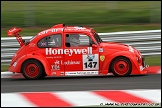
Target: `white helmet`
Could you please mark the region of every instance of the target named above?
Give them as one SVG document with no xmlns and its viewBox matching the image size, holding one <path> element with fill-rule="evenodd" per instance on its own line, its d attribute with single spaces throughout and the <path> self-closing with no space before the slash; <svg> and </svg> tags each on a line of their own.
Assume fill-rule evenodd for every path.
<svg viewBox="0 0 162 108">
<path fill-rule="evenodd" d="M 76 34 L 71 34 L 69 37 L 69 42 L 71 46 L 76 46 L 80 44 L 79 36 L 80 38 L 80 36 Z"/>
</svg>

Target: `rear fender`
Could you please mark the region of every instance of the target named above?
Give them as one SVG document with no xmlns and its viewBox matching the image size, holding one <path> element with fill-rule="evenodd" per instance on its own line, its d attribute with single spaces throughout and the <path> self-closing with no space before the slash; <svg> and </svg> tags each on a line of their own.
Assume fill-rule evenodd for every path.
<svg viewBox="0 0 162 108">
<path fill-rule="evenodd" d="M 26 60 L 33 59 L 40 61 L 44 67 L 46 74 L 50 76 L 52 75 L 49 63 L 48 62 L 45 57 L 44 57 L 40 55 L 33 54 L 30 54 L 26 55 L 20 58 L 17 62 L 17 64 L 22 64 L 18 66 L 20 67 L 16 67 L 18 68 L 16 69 L 19 73 L 21 70 L 21 68 L 23 64 Z"/>
</svg>

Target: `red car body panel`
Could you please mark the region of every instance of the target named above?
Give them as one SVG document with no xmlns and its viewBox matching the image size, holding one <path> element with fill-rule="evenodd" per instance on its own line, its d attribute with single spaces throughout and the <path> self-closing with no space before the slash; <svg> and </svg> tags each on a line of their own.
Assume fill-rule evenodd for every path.
<svg viewBox="0 0 162 108">
<path fill-rule="evenodd" d="M 118 43 L 108 42 L 104 42 L 98 43 L 95 38 L 93 33 L 96 33 L 93 29 L 85 27 L 67 26 L 62 25 L 64 24 L 58 24 L 49 29 L 43 31 L 39 33 L 32 39 L 31 39 L 29 43 L 21 43 L 20 45 L 21 47 L 16 53 L 13 57 L 9 69 L 10 72 L 14 72 L 21 73 L 22 66 L 25 61 L 31 59 L 33 59 L 39 61 L 43 66 L 48 77 L 49 76 L 55 76 L 78 75 L 105 75 L 109 73 L 111 69 L 111 64 L 115 57 L 121 57 L 119 56 L 125 57 L 129 59 L 132 65 L 132 70 L 131 75 L 134 74 L 146 74 L 147 72 L 146 67 L 141 63 L 145 62 L 142 60 L 142 56 L 139 51 L 132 47 L 124 44 Z M 95 45 L 90 46 L 68 47 L 65 46 L 66 37 L 65 35 L 70 33 L 71 34 L 83 34 L 88 36 L 92 39 L 95 44 Z M 54 34 L 61 34 L 62 36 L 62 46 L 60 47 L 50 48 L 39 48 L 38 46 L 38 42 L 43 38 L 47 36 L 53 35 Z M 93 60 L 96 62 L 92 62 L 91 67 L 87 67 L 88 65 L 86 59 L 87 58 L 89 54 L 93 55 L 95 59 Z M 13 35 L 17 36 L 18 32 L 20 32 L 20 29 L 15 29 L 13 30 L 18 30 L 13 32 L 12 28 L 8 33 L 9 36 Z M 22 42 L 20 38 L 19 40 L 17 41 Z M 96 68 L 91 68 L 94 67 Z"/>
</svg>

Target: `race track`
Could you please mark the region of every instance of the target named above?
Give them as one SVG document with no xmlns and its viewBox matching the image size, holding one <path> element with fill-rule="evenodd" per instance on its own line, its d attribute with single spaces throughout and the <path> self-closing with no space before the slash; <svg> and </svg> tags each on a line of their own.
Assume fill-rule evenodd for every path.
<svg viewBox="0 0 162 108">
<path fill-rule="evenodd" d="M 47 77 L 41 80 L 27 80 L 20 74 L 11 74 L 11 72 L 1 72 L 1 101 L 2 107 L 60 107 L 91 106 L 114 106 L 118 105 L 123 106 L 161 106 L 161 67 L 151 67 L 148 75 L 135 75 L 127 77 L 116 77 L 110 74 L 107 76 L 94 76 L 62 77 Z"/>
<path fill-rule="evenodd" d="M 38 92 L 57 91 L 78 91 L 97 90 L 117 90 L 136 89 L 161 89 L 161 74 L 150 74 L 148 75 L 136 75 L 128 77 L 124 77 L 106 76 L 95 76 L 81 77 L 48 77 L 44 79 L 40 80 L 26 80 L 23 78 L 1 78 L 1 93 L 21 92 Z"/>
</svg>

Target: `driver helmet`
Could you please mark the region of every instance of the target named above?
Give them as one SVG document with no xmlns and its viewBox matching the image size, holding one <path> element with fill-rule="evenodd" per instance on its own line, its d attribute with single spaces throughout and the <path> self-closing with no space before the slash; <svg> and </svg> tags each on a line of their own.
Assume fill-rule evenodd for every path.
<svg viewBox="0 0 162 108">
<path fill-rule="evenodd" d="M 70 45 L 75 46 L 79 45 L 80 43 L 79 36 L 80 38 L 80 36 L 76 34 L 73 34 L 69 36 L 69 39 Z"/>
</svg>

